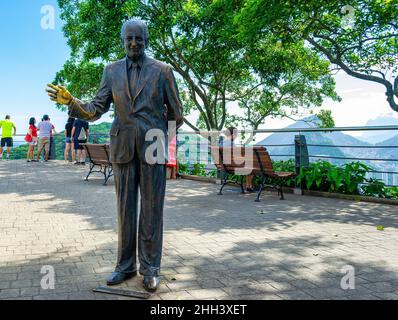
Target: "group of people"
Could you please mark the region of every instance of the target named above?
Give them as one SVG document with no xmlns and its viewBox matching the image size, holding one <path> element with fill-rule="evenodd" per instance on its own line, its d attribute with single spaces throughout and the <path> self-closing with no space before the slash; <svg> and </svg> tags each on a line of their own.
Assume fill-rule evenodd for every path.
<svg viewBox="0 0 398 320">
<path fill-rule="evenodd" d="M 48 115 L 44 115 L 41 122 L 40 121 L 36 127 L 36 120 L 34 117 L 30 118 L 28 132 L 25 138 L 29 145 L 29 148 L 27 154 L 27 162 L 38 162 L 40 158 L 43 148 L 45 151 L 45 155 L 44 160 L 46 163 L 49 159 L 52 141 L 52 133 L 58 134 L 57 133 L 53 124 L 51 123 Z M 64 159 L 67 163 L 69 161 L 75 164 L 85 164 L 85 153 L 81 144 L 88 142 L 89 126 L 86 121 L 69 117 L 65 126 L 64 135 L 65 133 L 65 142 Z M 37 144 L 38 146 L 36 161 L 34 158 L 34 151 Z M 75 160 L 75 154 L 77 150 L 77 160 Z"/>
<path fill-rule="evenodd" d="M 28 145 L 28 149 L 26 157 L 27 162 L 39 162 L 44 149 L 44 161 L 46 162 L 50 159 L 53 141 L 53 134 L 58 134 L 55 130 L 55 126 L 52 124 L 49 116 L 46 113 L 38 124 L 35 117 L 30 117 L 26 136 L 24 138 Z M 76 164 L 85 164 L 86 155 L 82 144 L 88 142 L 89 126 L 88 122 L 80 119 L 69 117 L 65 126 L 65 141 L 64 160 Z M 3 158 L 3 151 L 6 147 L 6 160 L 10 160 L 11 150 L 14 144 L 13 138 L 16 134 L 17 129 L 15 125 L 11 120 L 11 115 L 6 115 L 4 120 L 0 120 L 0 128 L 2 132 L 1 138 L 0 157 L 1 161 Z M 34 154 L 37 145 L 37 149 L 36 158 Z"/>
<path fill-rule="evenodd" d="M 41 120 L 36 127 L 36 120 L 33 116 L 29 119 L 29 123 L 28 132 L 25 137 L 25 140 L 29 145 L 27 153 L 27 162 L 39 162 L 43 148 L 45 152 L 44 159 L 45 162 L 49 161 L 51 146 L 53 142 L 53 133 L 58 134 L 55 130 L 55 126 L 51 123 L 49 115 L 44 115 Z M 34 151 L 37 144 L 38 148 L 37 153 L 35 160 L 34 155 Z"/>
<path fill-rule="evenodd" d="M 87 143 L 89 135 L 89 125 L 87 121 L 79 119 L 74 118 L 69 116 L 66 124 L 64 133 L 65 135 L 65 143 L 64 158 L 65 162 L 72 162 L 77 165 L 82 164 L 80 165 L 85 165 L 86 154 L 82 144 Z"/>
</svg>

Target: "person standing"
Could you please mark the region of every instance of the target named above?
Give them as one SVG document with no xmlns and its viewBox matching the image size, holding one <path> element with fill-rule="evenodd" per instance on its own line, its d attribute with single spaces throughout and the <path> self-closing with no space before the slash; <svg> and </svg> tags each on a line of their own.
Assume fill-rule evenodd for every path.
<svg viewBox="0 0 398 320">
<path fill-rule="evenodd" d="M 174 180 L 177 179 L 178 168 L 177 153 L 177 135 L 176 135 L 169 141 L 168 148 L 168 158 L 167 167 L 169 173 L 170 171 L 170 179 Z"/>
<path fill-rule="evenodd" d="M 65 162 L 68 162 L 69 156 L 69 151 L 71 155 L 71 162 L 75 162 L 75 154 L 73 144 L 72 135 L 72 131 L 74 124 L 75 118 L 71 117 L 69 117 L 65 126 L 65 132 L 64 130 L 65 136 L 65 145 L 64 158 Z"/>
<path fill-rule="evenodd" d="M 87 121 L 79 119 L 75 119 L 71 134 L 73 138 L 74 150 L 76 151 L 77 149 L 77 160 L 73 163 L 75 164 L 79 164 L 84 165 L 86 156 L 84 148 L 82 145 L 83 143 L 87 143 L 88 139 L 89 131 L 89 125 Z"/>
<path fill-rule="evenodd" d="M 168 121 L 175 121 L 177 129 L 183 122 L 182 106 L 175 78 L 171 66 L 146 56 L 145 49 L 148 45 L 148 29 L 144 22 L 137 20 L 127 20 L 121 28 L 121 39 L 124 45 L 126 57 L 105 67 L 99 90 L 92 102 L 85 103 L 75 98 L 63 86 L 48 84 L 47 92 L 52 101 L 67 105 L 72 115 L 90 121 L 95 121 L 110 109 L 111 104 L 114 103 L 115 117 L 110 132 L 110 159 L 113 168 L 118 212 L 118 253 L 115 271 L 107 279 L 107 285 L 115 285 L 137 275 L 137 270 L 143 277 L 143 285 L 146 290 L 152 292 L 156 291 L 160 282 L 160 271 L 163 237 L 163 214 L 166 180 L 167 141 Z M 164 116 L 165 104 L 167 108 L 167 117 Z M 138 219 L 138 205 L 140 201 L 140 211 Z M 139 269 L 137 264 L 137 246 Z M 153 148 L 155 144 L 156 156 Z"/>
<path fill-rule="evenodd" d="M 12 136 L 16 134 L 16 127 L 12 121 L 10 119 L 10 115 L 6 115 L 5 120 L 0 121 L 0 128 L 2 128 L 2 134 L 0 150 L 0 160 L 2 160 L 3 154 L 3 148 L 7 146 L 7 152 L 6 159 L 9 160 L 11 151 L 11 147 L 13 147 L 13 140 Z M 13 135 L 12 134 L 12 130 L 15 130 L 14 131 Z"/>
<path fill-rule="evenodd" d="M 34 117 L 31 117 L 29 121 L 28 135 L 30 135 L 31 139 L 30 143 L 29 141 L 28 143 L 27 162 L 31 162 L 34 161 L 34 151 L 35 147 L 37 144 L 37 132 L 36 121 Z"/>
<path fill-rule="evenodd" d="M 56 158 L 55 146 L 53 138 L 53 130 L 56 135 L 55 127 L 52 123 L 52 127 L 50 133 L 49 152 L 48 159 L 51 160 L 55 160 Z M 51 122 L 51 121 L 50 117 L 48 120 Z"/>
<path fill-rule="evenodd" d="M 44 147 L 45 152 L 45 156 L 44 161 L 47 162 L 49 157 L 49 145 L 51 133 L 54 127 L 50 121 L 49 117 L 48 115 L 44 115 L 41 122 L 38 123 L 37 130 L 39 131 L 38 150 L 37 154 L 36 161 L 39 161 L 43 149 Z"/>
</svg>

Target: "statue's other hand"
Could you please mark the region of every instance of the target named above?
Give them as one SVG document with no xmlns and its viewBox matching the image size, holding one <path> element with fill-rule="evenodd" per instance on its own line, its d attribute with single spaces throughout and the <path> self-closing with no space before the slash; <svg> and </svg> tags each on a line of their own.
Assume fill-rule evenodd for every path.
<svg viewBox="0 0 398 320">
<path fill-rule="evenodd" d="M 51 100 L 60 104 L 68 105 L 72 100 L 73 98 L 72 96 L 67 89 L 60 85 L 47 84 L 48 88 L 46 88 L 46 90 Z"/>
</svg>

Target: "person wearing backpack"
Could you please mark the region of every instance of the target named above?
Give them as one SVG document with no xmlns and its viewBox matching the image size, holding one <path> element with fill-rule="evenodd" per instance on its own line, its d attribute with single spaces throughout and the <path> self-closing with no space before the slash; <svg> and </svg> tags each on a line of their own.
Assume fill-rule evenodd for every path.
<svg viewBox="0 0 398 320">
<path fill-rule="evenodd" d="M 79 165 L 80 164 L 84 165 L 86 156 L 83 146 L 80 144 L 87 143 L 88 139 L 89 131 L 89 126 L 88 122 L 80 119 L 76 119 L 73 126 L 72 133 L 73 140 L 74 146 L 74 150 L 77 151 L 77 160 L 73 163 Z"/>
</svg>

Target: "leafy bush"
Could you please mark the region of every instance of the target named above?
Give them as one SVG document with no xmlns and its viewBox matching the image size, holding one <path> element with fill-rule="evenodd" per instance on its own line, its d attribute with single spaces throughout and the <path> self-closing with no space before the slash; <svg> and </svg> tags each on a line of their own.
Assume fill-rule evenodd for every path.
<svg viewBox="0 0 398 320">
<path fill-rule="evenodd" d="M 326 161 L 320 160 L 312 163 L 307 167 L 301 168 L 299 176 L 284 180 L 284 186 L 293 187 L 297 184 L 301 184 L 302 188 L 310 190 L 369 196 L 384 198 L 398 199 L 398 187 L 386 187 L 383 181 L 372 178 L 367 179 L 366 174 L 370 172 L 371 168 L 360 162 L 355 162 L 347 163 L 341 166 L 334 165 Z M 189 165 L 179 163 L 179 173 L 211 177 L 216 177 L 218 170 L 211 170 L 206 172 L 204 164 L 195 164 L 189 169 Z M 273 161 L 273 167 L 275 171 L 280 171 L 295 172 L 295 163 L 293 159 L 285 161 Z M 260 182 L 260 177 L 255 176 L 253 180 L 253 185 L 258 186 Z M 239 181 L 241 176 L 233 175 L 229 175 L 228 179 Z M 276 184 L 273 178 L 267 178 L 266 184 Z"/>
<path fill-rule="evenodd" d="M 188 164 L 179 163 L 179 174 L 183 174 L 200 176 L 209 177 L 216 177 L 217 174 L 217 170 L 210 170 L 208 173 L 206 170 L 206 165 L 204 164 L 198 164 L 200 163 L 193 164 L 191 168 Z"/>
<path fill-rule="evenodd" d="M 178 163 L 178 173 L 181 174 L 190 174 L 189 168 L 188 164 L 180 163 Z"/>
<path fill-rule="evenodd" d="M 369 196 L 383 197 L 382 198 L 386 197 L 386 188 L 384 182 L 378 179 L 376 179 L 370 178 L 367 185 L 362 186 L 362 190 L 364 195 Z"/>
<path fill-rule="evenodd" d="M 398 187 L 385 187 L 384 192 L 385 197 L 387 198 L 398 199 Z"/>
<path fill-rule="evenodd" d="M 307 167 L 301 168 L 300 173 L 297 178 L 297 183 L 309 190 L 314 190 L 334 192 L 339 192 L 347 194 L 360 194 L 360 185 L 361 185 L 367 182 L 366 175 L 371 169 L 363 163 L 359 162 L 353 162 L 345 164 L 342 166 L 337 166 L 325 161 L 319 160 L 312 163 Z"/>
<path fill-rule="evenodd" d="M 215 178 L 217 175 L 217 170 L 213 169 L 215 170 L 209 170 L 206 174 L 206 176 Z"/>
<path fill-rule="evenodd" d="M 295 162 L 292 158 L 288 160 L 283 161 L 274 161 L 272 162 L 273 166 L 273 169 L 276 171 L 295 172 Z M 295 185 L 295 177 L 293 177 L 288 179 L 284 179 L 283 184 L 283 186 L 294 187 Z M 275 179 L 269 177 L 269 181 L 272 185 L 276 183 Z"/>
<path fill-rule="evenodd" d="M 195 163 L 191 169 L 190 170 L 190 174 L 193 175 L 202 176 L 206 176 L 205 164 Z"/>
</svg>

